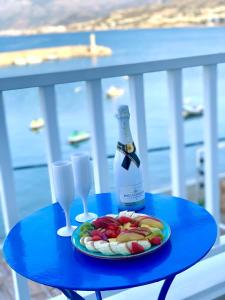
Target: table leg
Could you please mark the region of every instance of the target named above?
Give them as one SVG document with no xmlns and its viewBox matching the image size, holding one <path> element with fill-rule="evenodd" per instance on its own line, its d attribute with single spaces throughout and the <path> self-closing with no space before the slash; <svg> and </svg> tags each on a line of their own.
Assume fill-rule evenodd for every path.
<svg viewBox="0 0 225 300">
<path fill-rule="evenodd" d="M 172 276 L 171 276 L 166 279 L 165 280 L 161 289 L 160 293 L 158 297 L 158 300 L 165 300 L 167 293 L 176 275 Z"/>
<path fill-rule="evenodd" d="M 96 299 L 98 300 L 102 300 L 101 292 L 99 291 L 95 291 L 96 295 Z"/>
<path fill-rule="evenodd" d="M 85 300 L 84 298 L 79 295 L 79 294 L 72 290 L 66 289 L 61 289 L 62 292 L 68 299 L 73 300 Z"/>
</svg>

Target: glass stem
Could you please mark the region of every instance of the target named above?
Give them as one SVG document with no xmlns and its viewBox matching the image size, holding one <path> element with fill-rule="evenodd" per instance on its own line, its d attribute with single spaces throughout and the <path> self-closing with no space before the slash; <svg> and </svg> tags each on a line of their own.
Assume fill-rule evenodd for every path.
<svg viewBox="0 0 225 300">
<path fill-rule="evenodd" d="M 84 196 L 82 199 L 83 204 L 84 214 L 86 216 L 88 216 L 87 200 Z"/>
<path fill-rule="evenodd" d="M 66 225 L 67 228 L 71 228 L 70 216 L 68 211 L 65 211 Z"/>
</svg>

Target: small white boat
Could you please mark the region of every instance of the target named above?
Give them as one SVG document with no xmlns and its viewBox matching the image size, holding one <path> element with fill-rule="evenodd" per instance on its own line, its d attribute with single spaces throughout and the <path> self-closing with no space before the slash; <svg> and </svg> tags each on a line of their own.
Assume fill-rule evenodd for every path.
<svg viewBox="0 0 225 300">
<path fill-rule="evenodd" d="M 14 60 L 14 64 L 18 66 L 23 66 L 27 64 L 27 62 L 25 58 L 23 57 L 16 57 Z"/>
<path fill-rule="evenodd" d="M 199 105 L 191 104 L 184 104 L 183 106 L 183 110 L 182 114 L 185 119 L 190 118 L 202 116 L 204 112 L 204 109 L 202 105 L 198 104 Z"/>
<path fill-rule="evenodd" d="M 107 98 L 116 98 L 122 96 L 124 94 L 124 90 L 123 88 L 119 88 L 114 86 L 110 86 L 106 93 Z"/>
<path fill-rule="evenodd" d="M 27 63 L 30 64 L 39 64 L 43 62 L 42 58 L 41 58 L 37 56 L 28 56 L 26 59 Z"/>
<path fill-rule="evenodd" d="M 80 93 L 82 91 L 82 87 L 80 86 L 76 87 L 74 89 L 75 94 L 76 93 Z"/>
<path fill-rule="evenodd" d="M 44 120 L 41 118 L 37 118 L 39 119 L 35 119 L 31 121 L 29 126 L 30 130 L 35 131 L 37 131 L 44 127 Z"/>
<path fill-rule="evenodd" d="M 53 53 L 49 53 L 47 56 L 47 60 L 53 60 L 57 59 L 57 55 Z"/>
<path fill-rule="evenodd" d="M 89 139 L 90 139 L 90 134 L 88 132 L 82 131 L 74 130 L 70 135 L 68 138 L 68 143 L 70 144 L 74 144 L 85 141 Z"/>
</svg>

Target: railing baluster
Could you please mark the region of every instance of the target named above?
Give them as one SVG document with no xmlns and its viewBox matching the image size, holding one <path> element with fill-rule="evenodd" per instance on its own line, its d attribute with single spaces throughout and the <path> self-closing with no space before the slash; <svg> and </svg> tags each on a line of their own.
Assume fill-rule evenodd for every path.
<svg viewBox="0 0 225 300">
<path fill-rule="evenodd" d="M 0 92 L 0 137 L 1 141 L 0 152 L 0 183 L 1 203 L 4 223 L 6 234 L 13 227 L 18 220 L 18 216 L 17 209 L 15 189 L 14 182 L 12 165 L 9 144 L 7 132 L 7 127 L 5 117 L 2 92 Z M 15 294 L 15 300 L 26 300 L 30 299 L 28 287 L 27 282 L 24 278 L 12 271 Z"/>
<path fill-rule="evenodd" d="M 170 127 L 170 134 L 171 156 L 171 167 L 172 185 L 172 189 L 173 195 L 178 196 L 185 197 L 186 193 L 185 186 L 185 164 L 184 162 L 185 158 L 184 145 L 183 130 L 182 107 L 182 102 L 183 98 L 182 93 L 182 70 L 180 69 L 168 71 L 168 81 L 169 99 L 169 103 L 170 111 L 169 109 Z"/>
<path fill-rule="evenodd" d="M 146 130 L 145 109 L 144 92 L 143 77 L 142 73 L 137 75 L 129 77 L 130 95 L 131 113 L 134 123 L 134 140 L 135 140 L 142 165 L 145 192 L 150 190 L 149 181 L 149 169 L 147 147 L 147 134 Z"/>
<path fill-rule="evenodd" d="M 14 183 L 12 165 L 10 154 L 9 144 L 8 139 L 7 132 L 7 128 L 4 111 L 4 108 L 2 92 L 0 92 L 0 135 L 1 139 L 0 154 L 0 162 L 1 190 L 2 206 L 4 222 L 6 232 L 8 232 L 15 224 L 18 220 L 16 199 Z"/>
<path fill-rule="evenodd" d="M 203 76 L 204 82 L 203 86 L 204 90 L 204 127 L 205 149 L 205 189 L 206 207 L 213 215 L 218 223 L 220 218 L 219 201 L 219 190 L 218 167 L 218 147 L 217 143 L 218 139 L 217 124 L 217 65 L 209 65 L 203 67 Z"/>
<path fill-rule="evenodd" d="M 58 126 L 57 114 L 56 103 L 55 90 L 53 85 L 49 86 L 39 87 L 40 98 L 41 102 L 41 107 L 45 122 L 46 142 L 46 147 L 48 167 L 50 180 L 50 184 L 52 193 L 52 202 L 55 202 L 54 191 L 53 193 L 52 185 L 51 162 L 61 159 L 60 142 Z"/>
<path fill-rule="evenodd" d="M 94 168 L 95 188 L 95 192 L 99 193 L 108 191 L 108 171 L 107 173 L 108 168 L 106 150 L 105 134 L 104 119 L 103 109 L 102 94 L 101 80 L 96 80 L 92 81 L 88 81 L 86 82 L 88 101 L 88 105 L 90 113 L 92 139 L 91 137 L 92 144 L 93 162 Z"/>
</svg>

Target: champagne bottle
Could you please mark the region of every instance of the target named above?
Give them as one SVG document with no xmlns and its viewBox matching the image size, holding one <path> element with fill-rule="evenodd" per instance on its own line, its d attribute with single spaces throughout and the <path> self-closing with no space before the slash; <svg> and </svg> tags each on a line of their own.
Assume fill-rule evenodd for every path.
<svg viewBox="0 0 225 300">
<path fill-rule="evenodd" d="M 119 130 L 119 139 L 114 160 L 114 169 L 115 185 L 118 199 L 118 203 L 119 209 L 124 210 L 132 210 L 136 211 L 142 209 L 145 203 L 145 195 L 143 187 L 143 183 L 141 169 L 141 163 L 136 153 L 136 148 L 132 138 L 129 122 L 130 116 L 129 109 L 127 105 L 120 105 L 118 109 L 116 116 L 118 120 Z"/>
</svg>

